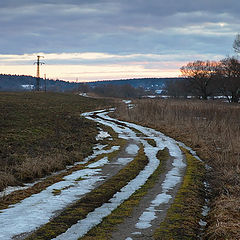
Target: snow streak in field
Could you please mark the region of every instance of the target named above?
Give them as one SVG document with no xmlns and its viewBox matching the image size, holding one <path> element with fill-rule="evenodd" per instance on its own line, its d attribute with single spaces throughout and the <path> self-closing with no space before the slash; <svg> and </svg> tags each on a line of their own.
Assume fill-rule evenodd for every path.
<svg viewBox="0 0 240 240">
<path fill-rule="evenodd" d="M 3 197 L 8 195 L 16 191 L 20 190 L 24 190 L 29 188 L 42 181 L 46 179 L 46 177 L 44 177 L 40 179 L 39 180 L 32 183 L 27 183 L 23 185 L 25 186 L 9 186 L 2 191 L 0 193 L 0 197 Z M 85 163 L 91 159 L 95 158 L 96 156 L 104 153 L 108 153 L 109 150 L 100 152 L 99 150 L 101 150 L 108 145 L 104 145 L 96 144 L 94 148 L 94 154 L 85 159 L 85 161 L 83 162 L 75 162 L 74 165 L 82 164 Z M 105 138 L 111 137 L 111 136 L 108 132 L 104 131 L 100 128 L 99 129 L 99 133 L 96 137 L 96 139 L 97 141 L 102 140 Z M 64 171 L 63 169 L 52 174 L 53 175 L 55 175 L 60 173 Z M 73 167 L 73 165 L 69 165 L 71 166 L 67 166 L 66 169 Z M 114 150 L 115 149 L 111 149 L 110 151 Z"/>
<path fill-rule="evenodd" d="M 68 205 L 80 198 L 80 196 L 89 192 L 93 189 L 97 182 L 102 181 L 107 177 L 101 174 L 101 167 L 109 162 L 107 158 L 103 158 L 95 163 L 90 164 L 84 169 L 76 171 L 69 175 L 65 176 L 63 181 L 58 182 L 50 186 L 41 192 L 33 195 L 25 199 L 18 203 L 13 205 L 9 208 L 0 211 L 0 238 L 5 240 L 12 239 L 16 235 L 32 231 L 44 224 L 45 224 L 54 216 L 56 211 L 63 209 Z M 119 146 L 114 146 L 108 150 L 95 150 L 93 155 L 85 159 L 84 163 L 103 153 L 110 153 L 119 149 Z"/>
</svg>

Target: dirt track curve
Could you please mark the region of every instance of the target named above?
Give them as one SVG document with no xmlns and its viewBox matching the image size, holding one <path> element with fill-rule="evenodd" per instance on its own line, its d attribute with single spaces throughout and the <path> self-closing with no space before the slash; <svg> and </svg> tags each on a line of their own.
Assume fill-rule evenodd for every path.
<svg viewBox="0 0 240 240">
<path fill-rule="evenodd" d="M 0 239 L 24 239 L 30 236 L 35 230 L 40 228 L 53 219 L 57 218 L 64 209 L 90 193 L 109 180 L 127 166 L 138 155 L 141 147 L 148 160 L 146 166 L 140 171 L 138 175 L 131 180 L 104 203 L 88 213 L 85 217 L 80 219 L 65 230 L 59 234 L 48 239 L 62 240 L 60 239 L 76 240 L 84 236 L 94 227 L 101 223 L 102 219 L 110 214 L 121 205 L 124 201 L 128 199 L 139 189 L 143 186 L 159 166 L 160 162 L 157 156 L 159 150 L 168 149 L 169 157 L 164 164 L 164 170 L 158 177 L 153 187 L 143 196 L 138 205 L 134 208 L 131 216 L 125 219 L 121 224 L 117 225 L 115 230 L 111 233 L 113 239 L 119 240 L 152 239 L 154 231 L 159 225 L 166 215 L 167 210 L 172 203 L 182 181 L 186 167 L 185 157 L 176 141 L 155 130 L 135 124 L 121 121 L 112 118 L 107 115 L 114 109 L 85 113 L 82 116 L 99 123 L 100 132 L 98 138 L 100 142 L 105 138 L 113 142 L 111 147 L 105 145 L 97 144 L 93 155 L 78 163 L 74 166 L 70 166 L 68 169 L 77 165 L 84 165 L 83 169 L 74 171 L 64 177 L 63 181 L 58 182 L 48 187 L 39 193 L 35 194 L 8 208 L 0 211 Z M 109 127 L 117 134 L 119 139 L 125 139 L 123 146 L 115 145 L 116 139 L 107 132 L 101 129 L 102 125 Z M 110 159 L 110 154 L 117 153 Z"/>
</svg>

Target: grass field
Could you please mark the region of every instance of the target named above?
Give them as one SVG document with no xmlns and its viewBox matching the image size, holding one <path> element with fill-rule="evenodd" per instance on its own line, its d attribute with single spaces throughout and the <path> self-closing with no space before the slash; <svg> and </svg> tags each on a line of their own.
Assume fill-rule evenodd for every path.
<svg viewBox="0 0 240 240">
<path fill-rule="evenodd" d="M 83 97 L 71 94 L 47 93 L 0 93 L 0 175 L 0 191 L 10 185 L 16 185 L 25 182 L 29 182 L 55 171 L 66 168 L 65 166 L 82 159 L 92 151 L 92 145 L 96 142 L 95 137 L 97 133 L 96 123 L 80 117 L 80 113 L 104 108 L 112 103 L 106 100 L 100 99 L 83 98 Z"/>
<path fill-rule="evenodd" d="M 240 232 L 239 228 L 240 222 L 240 214 L 239 210 L 240 200 L 240 163 L 239 159 L 240 155 L 240 104 L 228 104 L 211 101 L 207 102 L 206 101 L 162 100 L 155 100 L 139 100 L 135 101 L 136 107 L 132 109 L 128 109 L 124 104 L 115 115 L 127 121 L 132 121 L 155 128 L 176 139 L 182 141 L 196 150 L 201 157 L 211 168 L 208 172 L 208 180 L 211 185 L 211 207 L 205 239 L 240 239 Z"/>
</svg>

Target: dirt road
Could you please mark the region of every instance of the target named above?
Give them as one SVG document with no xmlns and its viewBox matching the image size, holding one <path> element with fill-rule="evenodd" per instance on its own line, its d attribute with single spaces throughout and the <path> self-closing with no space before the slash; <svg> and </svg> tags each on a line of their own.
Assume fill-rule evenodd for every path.
<svg viewBox="0 0 240 240">
<path fill-rule="evenodd" d="M 165 170 L 158 178 L 155 184 L 141 200 L 139 205 L 135 208 L 131 217 L 125 219 L 123 223 L 117 226 L 117 230 L 112 233 L 112 239 L 152 239 L 152 234 L 154 230 L 164 218 L 167 210 L 173 201 L 175 196 L 182 181 L 186 167 L 184 155 L 180 149 L 178 142 L 153 129 L 131 123 L 119 121 L 108 116 L 108 113 L 114 110 L 105 110 L 82 114 L 82 116 L 94 121 L 98 122 L 100 127 L 103 125 L 111 128 L 117 133 L 118 138 L 126 140 L 124 146 L 113 145 L 115 140 L 108 132 L 101 130 L 98 137 L 99 142 L 106 137 L 113 142 L 111 147 L 98 144 L 96 145 L 93 156 L 89 156 L 84 162 L 75 163 L 81 165 L 85 164 L 83 169 L 75 171 L 64 177 L 63 181 L 58 182 L 45 189 L 41 192 L 25 199 L 0 212 L 0 227 L 1 225 L 0 239 L 24 239 L 31 233 L 40 228 L 59 215 L 65 208 L 100 186 L 115 175 L 135 158 L 142 146 L 148 162 L 135 178 L 130 181 L 107 201 L 93 211 L 89 212 L 87 216 L 81 219 L 60 234 L 48 239 L 61 239 L 76 240 L 83 236 L 95 226 L 101 223 L 102 219 L 110 214 L 116 209 L 133 194 L 144 185 L 158 167 L 160 163 L 157 153 L 167 147 L 170 156 L 166 164 Z M 110 157 L 110 154 L 117 152 L 114 157 Z"/>
</svg>

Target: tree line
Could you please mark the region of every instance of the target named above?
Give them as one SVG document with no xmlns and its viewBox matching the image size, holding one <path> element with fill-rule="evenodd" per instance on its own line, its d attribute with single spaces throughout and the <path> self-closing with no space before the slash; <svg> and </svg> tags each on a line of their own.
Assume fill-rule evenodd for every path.
<svg viewBox="0 0 240 240">
<path fill-rule="evenodd" d="M 170 81 L 166 83 L 166 89 L 167 93 L 171 96 L 178 97 L 186 97 L 190 95 L 200 98 L 205 100 L 212 96 L 221 95 L 226 97 L 229 102 L 233 102 L 237 103 L 240 99 L 240 62 L 237 57 L 227 57 L 219 61 L 202 61 L 198 60 L 193 62 L 190 62 L 180 68 L 181 74 L 184 79 L 175 81 Z M 234 42 L 233 47 L 236 52 L 240 54 L 240 35 L 238 34 Z"/>
<path fill-rule="evenodd" d="M 85 83 L 81 83 L 83 84 L 80 84 L 78 89 L 80 92 L 84 92 L 86 93 L 91 92 L 99 96 L 106 97 L 126 98 L 139 98 L 146 94 L 144 88 L 140 87 L 133 87 L 132 85 L 128 84 L 119 85 L 109 84 L 104 84 L 93 87 L 91 87 L 87 84 Z"/>
</svg>

